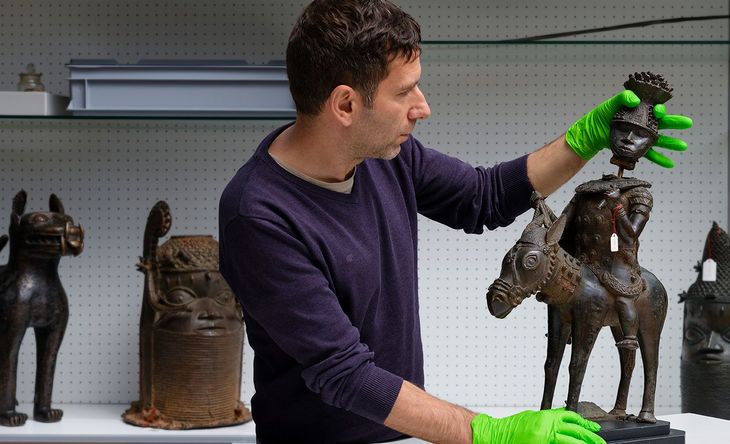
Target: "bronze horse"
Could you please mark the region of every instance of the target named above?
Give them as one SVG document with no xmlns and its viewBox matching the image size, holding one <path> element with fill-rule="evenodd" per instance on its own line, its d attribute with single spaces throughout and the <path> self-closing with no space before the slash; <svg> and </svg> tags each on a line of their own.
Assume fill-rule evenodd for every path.
<svg viewBox="0 0 730 444">
<path fill-rule="evenodd" d="M 616 341 L 622 340 L 623 335 L 614 306 L 616 297 L 604 287 L 591 269 L 573 257 L 561 247 L 560 242 L 567 220 L 564 214 L 558 219 L 539 196 L 533 199 L 534 217 L 515 245 L 505 256 L 499 278 L 489 287 L 487 297 L 490 314 L 503 319 L 527 297 L 537 292 L 537 299 L 548 304 L 548 349 L 545 364 L 545 378 L 541 409 L 551 408 L 557 376 L 566 344 L 572 339 L 568 398 L 566 408 L 577 412 L 580 392 L 590 353 L 602 327 L 609 326 Z M 660 335 L 667 310 L 667 294 L 661 282 L 650 272 L 642 268 L 640 274 L 647 285 L 635 302 L 639 320 L 638 340 L 644 369 L 644 389 L 642 406 L 636 421 L 655 423 L 654 406 Z M 629 386 L 635 363 L 635 350 L 619 349 L 621 376 L 614 409 L 608 414 L 625 418 Z"/>
</svg>

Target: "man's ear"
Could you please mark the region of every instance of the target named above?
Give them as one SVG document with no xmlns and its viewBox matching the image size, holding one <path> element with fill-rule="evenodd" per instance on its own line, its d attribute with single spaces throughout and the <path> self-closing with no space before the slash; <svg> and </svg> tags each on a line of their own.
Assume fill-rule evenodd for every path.
<svg viewBox="0 0 730 444">
<path fill-rule="evenodd" d="M 353 123 L 353 113 L 361 100 L 360 96 L 352 87 L 345 85 L 339 85 L 333 89 L 326 103 L 327 109 L 336 120 L 340 122 L 343 126 L 348 127 Z"/>
</svg>

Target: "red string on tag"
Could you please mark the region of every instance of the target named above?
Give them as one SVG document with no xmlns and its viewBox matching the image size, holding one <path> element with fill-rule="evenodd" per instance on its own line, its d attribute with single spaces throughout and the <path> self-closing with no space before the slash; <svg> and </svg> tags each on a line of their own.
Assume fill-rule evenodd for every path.
<svg viewBox="0 0 730 444">
<path fill-rule="evenodd" d="M 612 213 L 612 231 L 615 235 L 617 233 L 616 226 L 616 215 L 619 210 L 623 208 L 621 204 L 618 204 L 617 206 L 613 208 Z"/>
</svg>

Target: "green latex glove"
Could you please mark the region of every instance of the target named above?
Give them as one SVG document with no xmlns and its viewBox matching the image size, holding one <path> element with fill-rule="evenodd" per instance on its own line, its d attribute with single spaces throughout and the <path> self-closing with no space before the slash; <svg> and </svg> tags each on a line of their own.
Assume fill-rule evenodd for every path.
<svg viewBox="0 0 730 444">
<path fill-rule="evenodd" d="M 559 409 L 552 410 L 526 411 L 504 418 L 493 418 L 482 413 L 474 418 L 471 423 L 474 444 L 578 444 L 582 443 L 593 444 L 605 444 L 604 440 L 594 432 L 600 431 L 600 426 L 596 423 L 583 418 L 575 412 Z"/>
<path fill-rule="evenodd" d="M 569 146 L 584 160 L 589 160 L 602 149 L 609 146 L 610 125 L 614 114 L 623 106 L 634 107 L 640 103 L 640 99 L 631 90 L 625 90 L 602 103 L 585 115 L 571 126 L 566 133 L 566 140 Z M 676 115 L 667 115 L 665 105 L 659 104 L 654 107 L 654 113 L 657 118 L 659 129 L 686 129 L 692 127 L 692 120 L 686 116 Z M 654 146 L 676 151 L 683 151 L 687 149 L 687 144 L 682 140 L 660 134 Z M 665 168 L 672 168 L 675 164 L 671 159 L 651 148 L 644 156 L 649 160 Z"/>
</svg>

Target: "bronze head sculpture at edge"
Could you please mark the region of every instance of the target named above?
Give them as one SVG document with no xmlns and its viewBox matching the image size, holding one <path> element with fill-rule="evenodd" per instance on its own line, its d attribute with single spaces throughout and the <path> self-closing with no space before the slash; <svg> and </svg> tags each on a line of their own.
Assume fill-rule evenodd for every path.
<svg viewBox="0 0 730 444">
<path fill-rule="evenodd" d="M 680 302 L 684 303 L 684 315 L 683 342 L 681 360 L 681 377 L 682 411 L 717 417 L 730 420 L 730 236 L 714 222 L 707 236 L 702 258 L 703 263 L 709 259 L 714 260 L 717 268 L 715 280 L 705 280 L 701 264 L 697 265 L 698 278 L 688 290 L 680 295 Z"/>
</svg>

